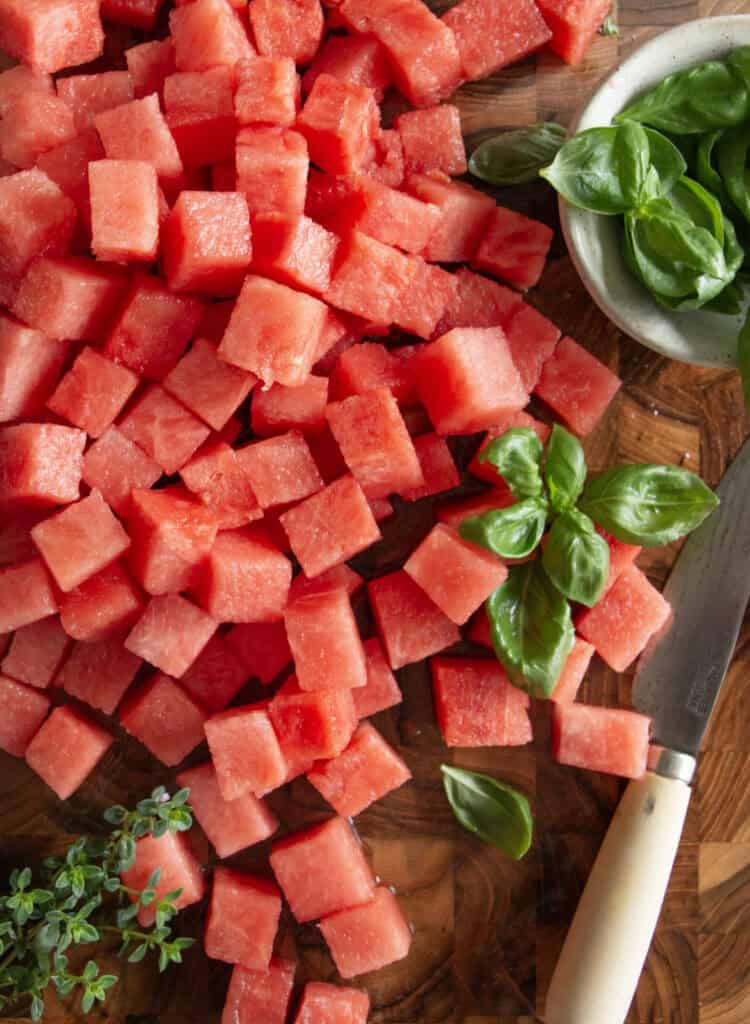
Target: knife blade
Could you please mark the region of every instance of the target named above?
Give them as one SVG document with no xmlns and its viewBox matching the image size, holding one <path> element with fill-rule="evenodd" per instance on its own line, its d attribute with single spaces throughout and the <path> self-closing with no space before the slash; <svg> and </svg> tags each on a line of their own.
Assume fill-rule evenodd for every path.
<svg viewBox="0 0 750 1024">
<path fill-rule="evenodd" d="M 663 592 L 673 609 L 673 616 L 664 629 L 651 640 L 638 664 L 633 693 L 634 706 L 653 720 L 652 741 L 663 747 L 696 756 L 729 666 L 750 595 L 750 443 L 748 439 L 730 465 L 717 490 L 721 505 L 687 539 Z"/>
</svg>

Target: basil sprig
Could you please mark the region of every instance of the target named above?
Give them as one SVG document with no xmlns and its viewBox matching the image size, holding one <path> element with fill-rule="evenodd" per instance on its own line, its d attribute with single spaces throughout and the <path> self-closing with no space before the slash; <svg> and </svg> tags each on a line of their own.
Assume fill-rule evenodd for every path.
<svg viewBox="0 0 750 1024">
<path fill-rule="evenodd" d="M 552 161 L 565 140 L 566 131 L 561 125 L 551 122 L 542 122 L 530 126 L 501 132 L 482 142 L 474 151 L 469 160 L 469 170 L 476 177 L 493 185 L 504 186 L 528 183 L 537 179 L 540 169 Z"/>
<path fill-rule="evenodd" d="M 456 818 L 463 827 L 483 840 L 497 847 L 513 859 L 521 859 L 530 848 L 533 831 L 533 819 L 528 801 L 524 795 L 510 785 L 485 774 L 442 764 L 441 769 L 445 794 Z"/>
</svg>

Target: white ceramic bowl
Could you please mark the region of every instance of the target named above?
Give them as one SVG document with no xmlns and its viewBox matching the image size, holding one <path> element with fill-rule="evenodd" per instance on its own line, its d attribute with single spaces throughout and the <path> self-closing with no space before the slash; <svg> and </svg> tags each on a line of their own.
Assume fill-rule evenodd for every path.
<svg viewBox="0 0 750 1024">
<path fill-rule="evenodd" d="M 712 367 L 736 367 L 736 338 L 744 318 L 699 311 L 675 313 L 663 309 L 627 269 L 621 252 L 621 218 L 602 216 L 577 209 L 560 200 L 562 227 L 571 257 L 587 289 L 597 304 L 618 327 L 650 349 L 676 360 Z M 629 57 L 606 79 L 587 103 L 571 126 L 571 134 L 587 128 L 605 125 L 636 96 L 674 71 L 724 55 L 732 49 L 750 43 L 750 14 L 709 18 L 692 21 L 652 38 Z"/>
</svg>

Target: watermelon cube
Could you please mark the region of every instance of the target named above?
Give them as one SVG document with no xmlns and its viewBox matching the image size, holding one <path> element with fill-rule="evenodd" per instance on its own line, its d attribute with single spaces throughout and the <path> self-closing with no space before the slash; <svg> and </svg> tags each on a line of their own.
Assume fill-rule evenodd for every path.
<svg viewBox="0 0 750 1024">
<path fill-rule="evenodd" d="M 63 377 L 47 403 L 48 407 L 64 419 L 88 433 L 93 438 L 99 438 L 113 422 L 137 387 L 139 380 L 136 374 L 124 367 L 112 362 L 91 348 L 86 347 L 80 353 L 70 369 Z"/>
<path fill-rule="evenodd" d="M 354 229 L 342 240 L 333 269 L 331 284 L 325 299 L 333 305 L 368 320 L 386 324 L 394 323 L 402 297 L 408 289 L 416 271 L 417 264 L 400 251 Z"/>
<path fill-rule="evenodd" d="M 554 707 L 552 722 L 552 753 L 559 763 L 629 778 L 641 778 L 646 771 L 649 742 L 650 718 L 632 711 L 590 706 L 576 703 L 557 703 Z"/>
<path fill-rule="evenodd" d="M 569 64 L 576 65 L 582 61 L 587 50 L 596 37 L 597 30 L 612 7 L 604 0 L 576 0 L 572 3 L 568 0 L 536 0 L 540 13 L 551 31 L 552 37 L 549 42 L 549 48 Z"/>
<path fill-rule="evenodd" d="M 51 337 L 100 343 L 105 339 L 128 291 L 128 278 L 121 268 L 103 266 L 88 258 L 43 256 L 32 263 L 21 283 L 14 301 L 14 310 L 17 316 Z"/>
<path fill-rule="evenodd" d="M 442 657 L 431 659 L 434 701 L 439 726 L 446 745 L 454 747 L 516 746 L 531 742 L 532 732 L 528 712 L 530 701 L 527 694 L 510 683 L 503 669 L 496 660 L 457 657 L 451 658 Z"/>
<path fill-rule="evenodd" d="M 154 871 L 158 869 L 160 873 L 159 881 L 155 887 L 158 900 L 177 888 L 182 891 L 172 902 L 177 909 L 182 909 L 200 901 L 205 893 L 205 883 L 200 865 L 192 851 L 185 834 L 168 832 L 160 837 L 146 836 L 136 841 L 136 855 L 134 865 L 122 873 L 123 884 L 139 892 L 146 888 Z M 156 907 L 152 904 L 139 910 L 138 921 L 143 927 L 150 927 L 155 921 Z"/>
<path fill-rule="evenodd" d="M 320 923 L 320 928 L 341 977 L 346 979 L 383 968 L 406 957 L 411 947 L 412 932 L 395 897 L 389 888 L 379 886 L 375 890 L 371 901 L 361 906 L 355 906 L 327 916 Z"/>
<path fill-rule="evenodd" d="M 3 0 L 0 10 L 0 49 L 37 70 L 50 73 L 89 62 L 101 55 L 104 41 L 98 2 L 94 0 L 76 0 L 75 4 L 66 0 L 43 0 L 33 5 L 26 5 L 15 0 Z"/>
<path fill-rule="evenodd" d="M 584 611 L 577 623 L 578 632 L 595 647 L 600 656 L 617 672 L 622 672 L 632 663 L 645 647 L 650 637 L 665 625 L 671 614 L 671 607 L 640 570 L 631 564 L 621 572 L 603 598 L 592 608 Z"/>
<path fill-rule="evenodd" d="M 57 603 L 50 578 L 41 559 L 36 558 L 16 563 L 0 569 L 0 633 L 7 633 L 54 614 L 57 610 Z"/>
<path fill-rule="evenodd" d="M 214 192 L 236 192 L 237 179 L 234 159 L 232 159 L 215 164 L 211 166 L 211 187 Z"/>
<path fill-rule="evenodd" d="M 594 646 L 580 637 L 576 637 L 573 647 L 567 659 L 550 698 L 554 702 L 560 704 L 574 702 L 595 650 Z"/>
<path fill-rule="evenodd" d="M 325 304 L 311 296 L 303 294 L 275 281 L 249 274 L 245 281 L 219 348 L 220 357 L 253 373 L 267 385 L 276 382 L 290 386 L 303 383 L 310 372 L 327 312 Z"/>
<path fill-rule="evenodd" d="M 499 489 L 507 491 L 507 486 L 504 480 L 495 467 L 490 462 L 480 462 L 479 455 L 490 442 L 513 428 L 526 428 L 534 430 L 542 445 L 547 442 L 551 429 L 548 425 L 521 411 L 502 418 L 485 436 L 475 454 L 468 467 L 468 471 L 478 478 L 485 480 Z"/>
<path fill-rule="evenodd" d="M 182 171 L 182 164 L 176 144 L 160 108 L 158 95 L 152 94 L 96 115 L 94 121 L 107 157 L 111 159 L 141 161 L 151 163 L 160 179 L 166 181 L 178 178 Z"/>
<path fill-rule="evenodd" d="M 142 98 L 152 93 L 161 93 L 166 78 L 176 70 L 173 39 L 169 38 L 159 40 L 150 40 L 126 49 L 124 54 L 132 83 L 135 98 Z"/>
<path fill-rule="evenodd" d="M 286 779 L 287 765 L 267 710 L 259 707 L 248 706 L 224 711 L 209 718 L 205 724 L 205 731 L 215 770 L 218 785 L 223 799 L 231 802 L 249 792 L 260 797 L 281 785 Z"/>
<path fill-rule="evenodd" d="M 83 478 L 89 487 L 98 489 L 107 503 L 121 516 L 129 509 L 131 491 L 136 488 L 148 489 L 162 474 L 161 468 L 135 444 L 129 440 L 113 425 L 87 451 L 83 460 Z"/>
<path fill-rule="evenodd" d="M 293 655 L 299 688 L 304 691 L 335 689 L 350 689 L 366 685 L 367 677 L 365 654 L 347 592 L 343 587 L 300 596 L 286 606 L 284 617 L 288 640 Z"/>
<path fill-rule="evenodd" d="M 362 339 L 365 329 L 365 324 L 361 319 L 355 316 L 334 310 L 329 307 L 328 314 L 320 337 L 316 360 L 313 369 L 316 373 L 326 375 L 330 373 L 341 353 Z M 378 333 L 372 325 L 367 325 L 371 333 Z M 385 331 L 385 336 L 390 332 L 390 325 Z"/>
<path fill-rule="evenodd" d="M 368 582 L 368 594 L 381 641 L 386 652 L 391 668 L 396 669 L 434 654 L 457 642 L 460 637 L 458 628 L 430 599 L 408 574 L 400 570 Z"/>
<path fill-rule="evenodd" d="M 183 675 L 196 659 L 217 628 L 216 621 L 181 595 L 169 594 L 153 597 L 125 641 L 126 648 L 169 675 L 178 678 Z"/>
<path fill-rule="evenodd" d="M 67 344 L 51 339 L 41 332 L 19 323 L 10 317 L 0 313 L 0 423 L 16 419 L 32 417 L 39 412 L 54 388 L 67 353 Z"/>
<path fill-rule="evenodd" d="M 119 720 L 123 729 L 138 740 L 163 764 L 173 766 L 179 763 L 197 746 L 204 740 L 204 725 L 208 717 L 203 709 L 169 676 L 158 671 L 134 693 L 130 694 L 122 704 L 119 714 Z"/>
<path fill-rule="evenodd" d="M 380 643 L 376 636 L 363 642 L 367 669 L 367 685 L 351 691 L 358 719 L 363 719 L 402 702 L 403 696 L 394 675 L 387 663 Z"/>
<path fill-rule="evenodd" d="M 303 435 L 295 430 L 244 447 L 237 452 L 237 458 L 251 485 L 261 507 L 266 508 L 301 500 L 321 490 L 324 484 Z"/>
<path fill-rule="evenodd" d="M 45 511 L 38 509 L 17 509 L 3 514 L 0 518 L 0 566 L 6 566 L 36 558 L 37 552 L 30 534 L 30 530 L 33 525 L 45 517 Z M 9 641 L 9 637 L 1 632 L 5 637 L 5 646 Z"/>
<path fill-rule="evenodd" d="M 0 674 L 0 749 L 17 757 L 23 757 L 31 741 L 39 730 L 50 708 L 50 700 L 37 690 L 33 689 Z"/>
<path fill-rule="evenodd" d="M 352 476 L 346 475 L 283 514 L 280 521 L 289 538 L 292 549 L 307 576 L 315 576 L 351 558 L 380 538 L 380 533 L 363 491 Z"/>
<path fill-rule="evenodd" d="M 142 665 L 141 659 L 124 649 L 119 638 L 95 641 L 79 642 L 74 644 L 70 654 L 57 675 L 56 685 L 61 686 L 68 695 L 109 715 L 113 714 Z"/>
<path fill-rule="evenodd" d="M 403 329 L 426 340 L 430 339 L 436 334 L 438 326 L 445 315 L 447 309 L 455 303 L 455 296 L 457 287 L 454 275 L 437 266 L 427 263 L 419 257 L 413 257 L 412 262 L 415 270 L 408 290 L 401 296 L 394 314 L 395 323 Z"/>
<path fill-rule="evenodd" d="M 67 250 L 75 229 L 77 214 L 76 206 L 46 174 L 36 168 L 0 178 L 0 274 L 19 279 L 35 257 L 44 254 L 62 253 Z"/>
<path fill-rule="evenodd" d="M 133 277 L 132 285 L 120 315 L 106 341 L 104 348 L 104 354 L 151 380 L 161 380 L 177 363 L 194 333 L 203 312 L 203 305 L 194 297 L 172 295 L 157 278 L 138 274 Z"/>
<path fill-rule="evenodd" d="M 364 583 L 363 578 L 346 564 L 340 564 L 316 577 L 310 578 L 303 573 L 299 573 L 293 580 L 290 590 L 290 602 L 304 596 L 312 595 L 339 589 L 343 589 L 350 599 Z"/>
<path fill-rule="evenodd" d="M 60 614 L 62 626 L 68 636 L 78 640 L 93 642 L 118 637 L 127 632 L 142 612 L 143 604 L 141 594 L 120 563 L 115 562 L 63 596 L 60 601 Z"/>
<path fill-rule="evenodd" d="M 224 622 L 271 622 L 280 619 L 287 600 L 292 574 L 291 562 L 276 547 L 260 534 L 247 529 L 220 532 L 203 566 L 202 577 L 196 590 L 200 603 L 218 620 Z"/>
<path fill-rule="evenodd" d="M 164 379 L 163 387 L 187 408 L 215 430 L 221 430 L 255 385 L 257 378 L 241 369 L 230 365 L 218 358 L 215 345 L 206 339 L 198 337 L 193 343 L 190 349 Z"/>
<path fill-rule="evenodd" d="M 572 431 L 582 437 L 591 432 L 603 415 L 622 383 L 619 377 L 571 338 L 565 336 L 558 344 L 553 353 L 543 364 L 539 381 L 534 392 L 558 414 Z"/>
<path fill-rule="evenodd" d="M 453 276 L 455 284 L 455 290 L 445 309 L 442 321 L 439 327 L 441 333 L 456 327 L 490 327 L 501 326 L 504 330 L 508 330 L 513 317 L 523 306 L 523 300 L 519 294 L 498 283 L 462 267 Z"/>
<path fill-rule="evenodd" d="M 315 56 L 324 34 L 324 19 L 319 0 L 254 0 L 249 10 L 249 20 L 258 51 L 262 56 L 278 58 L 285 57 L 290 58 L 297 64 L 306 64 Z"/>
<path fill-rule="evenodd" d="M 363 175 L 356 180 L 356 188 L 359 208 L 354 211 L 352 226 L 364 233 L 386 244 L 395 246 L 409 253 L 420 253 L 427 247 L 432 237 L 442 224 L 443 213 L 438 206 L 421 200 Z"/>
<path fill-rule="evenodd" d="M 181 71 L 202 71 L 217 66 L 234 67 L 238 61 L 252 58 L 254 50 L 241 19 L 226 0 L 194 0 L 194 2 L 179 7 L 170 12 L 169 23 L 175 50 L 176 67 Z"/>
<path fill-rule="evenodd" d="M 402 491 L 401 495 L 405 500 L 414 501 L 443 492 L 459 485 L 460 476 L 449 447 L 443 438 L 434 433 L 426 433 L 414 438 L 413 442 L 425 481 L 421 486 Z"/>
<path fill-rule="evenodd" d="M 412 554 L 404 566 L 404 570 L 451 620 L 459 625 L 465 623 L 471 615 L 507 578 L 507 569 L 504 563 L 491 552 L 465 541 L 454 531 L 443 524 L 437 524 Z"/>
<path fill-rule="evenodd" d="M 25 423 L 0 428 L 0 464 L 3 468 L 0 478 L 0 506 L 16 503 L 39 506 L 56 505 L 72 502 L 78 499 L 82 465 L 82 456 L 86 436 L 82 431 L 69 427 L 52 424 Z"/>
<path fill-rule="evenodd" d="M 155 384 L 149 386 L 119 423 L 121 433 L 136 444 L 159 465 L 164 472 L 171 475 L 179 471 L 189 460 L 210 434 L 210 429 L 162 388 Z"/>
<path fill-rule="evenodd" d="M 20 628 L 13 634 L 9 648 L 0 666 L 3 674 L 13 679 L 41 689 L 49 686 L 66 654 L 69 644 L 69 639 L 62 627 L 59 618 L 55 616 L 43 619 Z"/>
<path fill-rule="evenodd" d="M 211 958 L 256 969 L 269 968 L 281 912 L 281 896 L 276 886 L 268 880 L 222 867 L 217 867 L 214 872 L 213 885 L 204 940 L 205 954 Z"/>
<path fill-rule="evenodd" d="M 106 20 L 121 25 L 125 25 L 148 31 L 154 28 L 163 0 L 102 0 L 101 7 L 102 17 Z"/>
<path fill-rule="evenodd" d="M 530 305 L 522 303 L 521 307 L 513 313 L 505 330 L 512 357 L 521 378 L 524 387 L 529 393 L 535 389 L 539 381 L 544 363 L 552 354 L 561 334 L 559 328 Z"/>
<path fill-rule="evenodd" d="M 55 84 L 50 74 L 39 71 L 22 63 L 6 69 L 0 75 L 0 118 L 4 117 L 12 105 L 20 98 L 31 93 L 35 95 L 55 95 Z"/>
<path fill-rule="evenodd" d="M 190 667 L 180 679 L 180 684 L 199 704 L 212 713 L 224 710 L 242 688 L 249 675 L 222 635 L 216 633 L 211 638 Z"/>
<path fill-rule="evenodd" d="M 374 160 L 366 169 L 366 173 L 371 177 L 393 188 L 399 188 L 403 184 L 404 176 L 404 160 L 403 147 L 398 132 L 393 129 L 385 129 L 376 137 L 374 147 Z"/>
<path fill-rule="evenodd" d="M 87 222 L 88 188 L 88 163 L 104 158 L 104 150 L 96 130 L 92 128 L 45 152 L 38 157 L 36 165 L 72 199 L 80 211 L 83 220 Z"/>
<path fill-rule="evenodd" d="M 294 1020 L 294 1024 L 365 1024 L 368 1018 L 370 1003 L 367 993 L 353 988 L 343 988 L 320 982 L 308 982 L 305 987 Z"/>
<path fill-rule="evenodd" d="M 57 95 L 68 104 L 74 113 L 76 132 L 81 133 L 93 127 L 95 115 L 128 102 L 134 98 L 133 87 L 129 73 L 125 71 L 107 71 L 94 74 L 82 74 L 61 78 L 57 82 Z"/>
<path fill-rule="evenodd" d="M 443 104 L 429 108 L 404 112 L 396 118 L 395 123 L 403 148 L 405 170 L 406 174 L 426 174 L 436 170 L 452 176 L 467 173 L 467 164 L 459 111 L 453 104 Z"/>
<path fill-rule="evenodd" d="M 307 140 L 311 161 L 331 175 L 346 175 L 361 171 L 371 158 L 373 141 L 379 130 L 380 114 L 374 92 L 367 87 L 323 73 L 317 77 L 297 120 L 297 128 Z"/>
<path fill-rule="evenodd" d="M 150 261 L 155 258 L 159 242 L 159 199 L 156 171 L 150 163 L 134 160 L 109 160 L 91 162 L 88 169 L 90 190 L 92 229 L 92 248 L 98 259 L 118 261 L 136 260 Z"/>
<path fill-rule="evenodd" d="M 329 289 L 331 272 L 339 241 L 335 235 L 303 214 L 268 213 L 259 215 L 253 219 L 253 250 L 252 269 L 256 272 L 293 287 L 320 296 Z"/>
<path fill-rule="evenodd" d="M 234 98 L 234 108 L 237 121 L 239 125 L 268 124 L 290 127 L 296 119 L 300 100 L 300 84 L 294 61 L 289 57 L 265 56 L 243 61 L 236 66 L 237 87 Z"/>
<path fill-rule="evenodd" d="M 461 81 L 461 65 L 458 47 L 452 31 L 419 0 L 344 0 L 339 9 L 346 25 L 357 33 L 373 35 L 383 46 L 389 57 L 396 86 L 415 107 L 429 106 L 452 94 Z"/>
<path fill-rule="evenodd" d="M 320 75 L 325 74 L 356 85 L 371 89 L 377 102 L 382 102 L 385 91 L 391 83 L 392 75 L 388 59 L 381 45 L 374 37 L 364 36 L 346 36 L 329 35 L 318 52 L 302 79 L 302 85 L 305 92 L 309 93 Z"/>
<path fill-rule="evenodd" d="M 356 188 L 356 183 L 354 177 L 336 177 L 313 168 L 310 173 L 305 201 L 305 214 L 338 235 L 344 235 L 349 231 L 351 215 L 359 206 Z"/>
<path fill-rule="evenodd" d="M 411 777 L 411 772 L 404 761 L 373 726 L 367 722 L 359 725 L 350 742 L 343 752 L 333 759 L 317 762 L 311 771 L 307 772 L 307 778 L 341 817 L 354 817 L 370 805 L 406 783 Z"/>
<path fill-rule="evenodd" d="M 36 525 L 31 532 L 34 542 L 61 591 L 69 592 L 119 558 L 131 546 L 129 537 L 98 491 L 92 491 L 89 495 Z"/>
<path fill-rule="evenodd" d="M 234 111 L 232 70 L 225 65 L 206 70 L 175 73 L 165 79 L 163 92 L 167 123 L 175 141 L 185 167 L 198 167 L 231 159 L 234 155 L 236 128 Z"/>
<path fill-rule="evenodd" d="M 304 212 L 309 160 L 307 140 L 299 132 L 278 126 L 266 127 L 244 127 L 237 134 L 236 157 L 237 189 L 246 195 L 251 215 L 275 212 L 298 215 Z"/>
<path fill-rule="evenodd" d="M 466 635 L 466 639 L 473 643 L 491 650 L 493 649 L 492 631 L 488 617 L 485 608 L 480 608 L 470 622 Z"/>
<path fill-rule="evenodd" d="M 327 377 L 310 374 L 301 385 L 292 387 L 276 384 L 267 389 L 257 389 L 253 395 L 251 407 L 251 426 L 254 434 L 262 437 L 271 436 L 291 430 L 296 429 L 304 433 L 319 431 L 325 424 L 325 408 L 327 404 L 329 383 Z"/>
<path fill-rule="evenodd" d="M 392 393 L 388 388 L 378 388 L 362 395 L 354 395 L 340 402 L 330 403 L 326 410 L 326 418 L 351 472 L 369 498 L 384 497 L 391 493 L 422 485 L 424 480 L 414 446 Z"/>
<path fill-rule="evenodd" d="M 460 57 L 461 68 L 465 77 L 473 81 L 481 79 L 537 50 L 550 40 L 552 34 L 544 21 L 534 0 L 506 0 L 501 5 L 494 0 L 463 0 L 443 16 L 443 22 L 454 34 Z"/>
<path fill-rule="evenodd" d="M 240 288 L 251 257 L 250 225 L 247 203 L 244 196 L 238 193 L 187 192 L 183 190 L 163 226 L 162 241 L 162 257 L 164 272 L 172 291 L 198 291 L 217 296 L 236 294 Z"/>
<path fill-rule="evenodd" d="M 85 714 L 69 706 L 55 708 L 28 745 L 25 754 L 26 762 L 38 776 L 53 790 L 60 800 L 66 800 L 79 788 L 94 769 L 113 742 L 113 737 Z"/>
<path fill-rule="evenodd" d="M 253 970 L 237 965 L 233 970 L 220 1024 L 237 1024 L 254 1021 L 262 1021 L 266 1024 L 285 1024 L 292 990 L 296 963 L 279 958 L 273 958 L 267 970 Z"/>
<path fill-rule="evenodd" d="M 297 921 L 306 922 L 371 901 L 375 891 L 375 881 L 361 846 L 348 822 L 340 817 L 334 817 L 306 831 L 297 833 L 275 843 L 270 855 L 271 867 Z"/>
<path fill-rule="evenodd" d="M 220 530 L 238 528 L 262 517 L 263 513 L 248 476 L 236 452 L 225 442 L 207 442 L 181 471 L 181 476 L 185 484 L 213 514 Z"/>
<path fill-rule="evenodd" d="M 32 91 L 15 99 L 7 108 L 0 123 L 0 156 L 15 167 L 27 169 L 33 167 L 40 155 L 75 138 L 77 131 L 73 109 L 61 98 Z"/>
<path fill-rule="evenodd" d="M 315 760 L 329 758 L 337 755 L 346 747 L 358 723 L 352 696 L 353 690 L 323 690 L 312 692 L 300 692 L 293 676 L 269 703 L 268 710 L 282 752 L 288 767 L 286 781 L 309 770 Z"/>
<path fill-rule="evenodd" d="M 542 274 L 554 231 L 546 225 L 526 217 L 512 210 L 497 206 L 489 220 L 472 260 L 472 265 L 478 269 L 498 277 L 520 288 L 530 288 L 537 284 Z"/>
<path fill-rule="evenodd" d="M 417 357 L 415 371 L 419 394 L 437 431 L 442 434 L 470 433 L 492 426 L 505 416 L 521 410 L 527 403 L 528 397 L 515 366 L 502 327 L 453 329 L 423 349 Z"/>
<path fill-rule="evenodd" d="M 638 546 L 624 543 L 597 526 L 597 530 L 605 539 L 609 546 L 609 571 L 604 593 L 608 591 L 616 580 L 626 568 L 632 565 L 642 549 Z"/>
<path fill-rule="evenodd" d="M 249 792 L 232 801 L 224 800 L 219 789 L 215 769 L 210 761 L 181 772 L 177 777 L 178 786 L 190 788 L 190 803 L 199 824 L 213 845 L 218 856 L 223 859 L 266 839 L 278 829 L 279 822 L 263 802 Z"/>
<path fill-rule="evenodd" d="M 416 402 L 416 385 L 413 377 L 411 360 L 416 351 L 413 345 L 391 350 L 375 341 L 353 345 L 340 355 L 332 372 L 330 385 L 333 398 L 341 399 L 354 395 L 361 395 L 375 389 L 389 389 L 399 404 L 408 405 Z"/>
<path fill-rule="evenodd" d="M 440 172 L 434 172 L 429 175 L 415 174 L 409 177 L 406 184 L 409 192 L 426 203 L 434 204 L 442 211 L 442 217 L 421 254 L 429 261 L 455 263 L 473 259 L 496 207 L 493 199 L 464 182 L 454 181 Z"/>
<path fill-rule="evenodd" d="M 269 684 L 291 661 L 291 652 L 289 647 L 283 622 L 241 624 L 234 626 L 226 635 L 226 642 L 244 667 L 247 675 L 259 679 L 262 684 Z"/>
<path fill-rule="evenodd" d="M 464 500 L 448 502 L 437 507 L 436 514 L 438 520 L 457 531 L 464 519 L 498 508 L 504 508 L 516 501 L 506 489 L 485 492 L 479 495 Z"/>
</svg>

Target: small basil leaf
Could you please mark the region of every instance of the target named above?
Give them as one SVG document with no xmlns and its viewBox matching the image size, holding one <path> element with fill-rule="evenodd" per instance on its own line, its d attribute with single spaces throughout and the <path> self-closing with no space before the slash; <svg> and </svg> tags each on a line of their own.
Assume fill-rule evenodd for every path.
<svg viewBox="0 0 750 1024">
<path fill-rule="evenodd" d="M 540 169 L 552 161 L 565 140 L 566 131 L 561 125 L 550 122 L 543 122 L 527 127 L 501 132 L 481 143 L 474 151 L 469 160 L 469 170 L 476 177 L 491 184 L 502 186 L 527 183 L 537 179 Z"/>
<path fill-rule="evenodd" d="M 750 146 L 750 126 L 742 125 L 723 133 L 716 146 L 717 162 L 723 184 L 733 204 L 746 220 L 750 221 L 750 193 L 748 189 L 750 182 L 747 167 L 748 150 Z"/>
<path fill-rule="evenodd" d="M 718 506 L 718 499 L 696 474 L 678 466 L 645 464 L 614 467 L 589 480 L 579 503 L 579 508 L 595 522 L 617 538 L 627 543 L 648 546 L 664 545 L 680 538 L 696 528 Z"/>
<path fill-rule="evenodd" d="M 509 785 L 484 774 L 446 765 L 440 765 L 446 797 L 459 823 L 484 841 L 497 847 L 513 859 L 521 859 L 530 848 L 533 831 L 533 820 L 528 801 L 525 796 Z"/>
<path fill-rule="evenodd" d="M 726 61 L 729 68 L 750 88 L 750 46 L 743 46 L 735 49 L 727 56 Z"/>
<path fill-rule="evenodd" d="M 543 488 L 540 468 L 543 452 L 542 444 L 534 431 L 527 427 L 514 427 L 491 441 L 480 450 L 478 457 L 480 463 L 490 462 L 505 480 L 515 498 L 537 497 L 542 494 Z"/>
<path fill-rule="evenodd" d="M 615 136 L 612 155 L 616 173 L 619 179 L 623 197 L 629 208 L 638 205 L 641 200 L 649 167 L 649 159 L 650 155 L 648 138 L 642 126 L 635 121 L 626 121 L 619 128 Z"/>
<path fill-rule="evenodd" d="M 586 481 L 587 469 L 583 447 L 577 438 L 558 424 L 554 424 L 548 444 L 544 472 L 544 477 L 552 507 L 559 513 L 574 505 L 581 493 Z"/>
<path fill-rule="evenodd" d="M 645 131 L 648 140 L 650 161 L 652 169 L 656 171 L 660 183 L 659 194 L 663 195 L 669 193 L 675 184 L 685 173 L 687 165 L 683 155 L 674 143 L 659 132 L 647 127 Z"/>
<path fill-rule="evenodd" d="M 737 351 L 738 365 L 743 388 L 746 408 L 750 411 L 750 314 L 749 312 L 738 337 L 738 347 Z"/>
<path fill-rule="evenodd" d="M 675 72 L 662 80 L 658 85 L 644 93 L 614 118 L 615 124 L 627 120 L 635 120 L 676 135 L 697 134 L 739 124 L 747 118 L 750 110 L 750 97 L 746 84 L 722 61 L 708 61 L 691 68 Z"/>
<path fill-rule="evenodd" d="M 575 509 L 570 509 L 554 521 L 543 550 L 542 559 L 544 568 L 554 584 L 568 599 L 591 607 L 599 600 L 606 584 L 609 570 L 609 546 L 604 538 L 595 531 L 592 521 L 587 516 Z"/>
<path fill-rule="evenodd" d="M 619 29 L 617 24 L 614 19 L 613 14 L 610 12 L 604 19 L 604 20 L 597 30 L 598 34 L 606 37 L 619 36 Z"/>
<path fill-rule="evenodd" d="M 724 199 L 726 194 L 720 173 L 714 164 L 715 150 L 718 142 L 722 136 L 722 131 L 715 131 L 701 136 L 697 150 L 695 164 L 695 172 L 698 180 L 703 186 L 720 199 Z"/>
<path fill-rule="evenodd" d="M 675 185 L 667 198 L 674 209 L 689 219 L 697 226 L 702 227 L 709 231 L 723 248 L 724 242 L 724 226 L 725 220 L 720 203 L 709 191 L 696 180 L 683 176 Z"/>
<path fill-rule="evenodd" d="M 534 697 L 545 699 L 552 693 L 574 642 L 574 631 L 568 602 L 547 576 L 539 558 L 524 564 L 510 567 L 508 578 L 490 597 L 486 603 L 494 649 L 512 682 Z"/>
<path fill-rule="evenodd" d="M 720 314 L 736 316 L 742 312 L 744 301 L 744 292 L 741 286 L 734 282 L 730 282 L 719 294 L 705 304 L 702 308 L 708 311 Z"/>
<path fill-rule="evenodd" d="M 547 503 L 541 498 L 528 498 L 502 509 L 495 509 L 467 519 L 460 524 L 459 533 L 464 539 L 488 549 L 503 558 L 525 558 L 536 549 L 544 533 L 547 515 Z"/>
<path fill-rule="evenodd" d="M 564 144 L 551 164 L 540 171 L 540 175 L 548 181 L 571 205 L 604 215 L 614 215 L 624 213 L 634 205 L 621 182 L 615 150 L 619 127 L 609 126 L 589 129 L 580 132 Z"/>
</svg>

